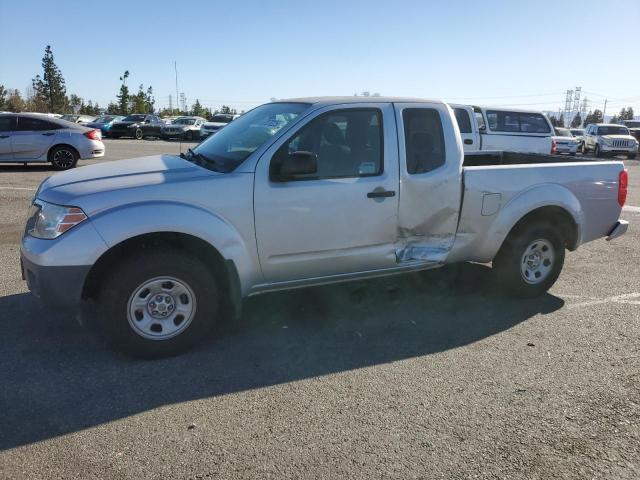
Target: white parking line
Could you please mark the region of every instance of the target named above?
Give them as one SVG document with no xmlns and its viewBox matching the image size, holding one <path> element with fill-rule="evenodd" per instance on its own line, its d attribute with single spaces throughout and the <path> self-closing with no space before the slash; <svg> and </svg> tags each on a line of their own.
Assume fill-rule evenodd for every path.
<svg viewBox="0 0 640 480">
<path fill-rule="evenodd" d="M 596 305 L 610 303 L 621 303 L 635 305 L 640 304 L 636 299 L 640 298 L 640 292 L 633 293 L 620 295 L 597 299 L 567 305 L 567 308 L 571 309 Z"/>
<path fill-rule="evenodd" d="M 25 187 L 13 187 L 9 186 L 9 187 L 0 186 L 0 190 L 12 190 L 31 191 L 35 191 L 36 189 L 37 188 Z"/>
<path fill-rule="evenodd" d="M 621 211 L 635 213 L 640 213 L 640 207 L 634 206 L 624 206 Z"/>
</svg>

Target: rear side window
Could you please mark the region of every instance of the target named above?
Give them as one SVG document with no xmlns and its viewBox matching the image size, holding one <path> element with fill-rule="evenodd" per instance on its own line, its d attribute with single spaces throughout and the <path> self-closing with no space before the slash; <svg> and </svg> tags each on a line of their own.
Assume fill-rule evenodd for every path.
<svg viewBox="0 0 640 480">
<path fill-rule="evenodd" d="M 489 127 L 492 131 L 501 132 L 538 133 L 550 133 L 551 131 L 547 121 L 543 115 L 538 113 L 515 112 L 503 111 L 496 111 L 488 110 L 486 113 Z"/>
<path fill-rule="evenodd" d="M 445 165 L 445 148 L 444 137 L 440 115 L 435 109 L 419 108 L 408 108 L 403 111 L 404 134 L 405 140 L 407 170 L 409 174 L 417 174 L 429 172 Z"/>
<path fill-rule="evenodd" d="M 461 133 L 472 133 L 471 122 L 467 110 L 460 108 L 454 108 L 454 112 L 455 116 L 459 129 Z"/>
<path fill-rule="evenodd" d="M 0 132 L 4 132 L 11 131 L 15 130 L 15 123 L 16 117 L 14 116 L 0 116 Z"/>
<path fill-rule="evenodd" d="M 19 117 L 18 122 L 18 131 L 37 131 L 52 130 L 56 129 L 61 128 L 59 125 L 45 120 L 27 117 Z"/>
</svg>

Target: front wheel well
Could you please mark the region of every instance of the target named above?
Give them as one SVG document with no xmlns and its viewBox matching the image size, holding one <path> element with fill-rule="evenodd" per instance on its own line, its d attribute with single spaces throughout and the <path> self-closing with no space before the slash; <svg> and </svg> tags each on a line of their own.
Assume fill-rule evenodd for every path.
<svg viewBox="0 0 640 480">
<path fill-rule="evenodd" d="M 91 268 L 83 286 L 82 299 L 91 299 L 96 297 L 106 276 L 113 266 L 131 256 L 135 256 L 136 252 L 145 251 L 152 249 L 167 248 L 184 252 L 194 257 L 203 263 L 213 274 L 218 282 L 221 292 L 221 305 L 224 311 L 234 317 L 240 316 L 241 302 L 239 280 L 236 268 L 232 261 L 225 259 L 214 246 L 198 237 L 180 232 L 156 232 L 141 235 L 127 239 L 111 248 L 100 257 Z"/>
<path fill-rule="evenodd" d="M 552 225 L 559 231 L 565 246 L 568 250 L 572 251 L 576 249 L 578 245 L 578 227 L 572 215 L 566 209 L 556 206 L 547 206 L 535 209 L 523 216 L 511 229 L 505 239 L 505 241 L 511 236 L 521 230 L 527 225 L 534 223 L 544 223 Z"/>
</svg>

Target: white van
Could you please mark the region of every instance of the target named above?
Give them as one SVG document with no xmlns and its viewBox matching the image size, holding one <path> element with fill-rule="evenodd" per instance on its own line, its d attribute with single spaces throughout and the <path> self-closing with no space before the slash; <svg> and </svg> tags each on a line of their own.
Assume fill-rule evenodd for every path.
<svg viewBox="0 0 640 480">
<path fill-rule="evenodd" d="M 548 118 L 542 112 L 500 108 L 450 104 L 454 112 L 460 131 L 465 151 L 475 151 L 484 150 L 547 154 L 551 153 L 554 130 Z"/>
</svg>

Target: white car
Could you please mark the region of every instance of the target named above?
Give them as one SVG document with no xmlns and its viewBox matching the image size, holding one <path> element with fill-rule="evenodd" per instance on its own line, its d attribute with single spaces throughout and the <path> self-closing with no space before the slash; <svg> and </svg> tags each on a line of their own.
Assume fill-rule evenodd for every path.
<svg viewBox="0 0 640 480">
<path fill-rule="evenodd" d="M 74 167 L 79 159 L 90 159 L 104 156 L 105 149 L 99 129 L 93 129 L 59 119 L 46 117 L 42 115 L 26 113 L 0 114 L 0 163 L 9 162 L 27 163 L 38 162 L 43 163 L 50 162 L 55 170 L 66 170 Z"/>
<path fill-rule="evenodd" d="M 206 122 L 202 127 L 201 132 L 201 137 L 204 138 L 215 133 L 219 130 L 224 127 L 229 123 L 239 117 L 239 115 L 231 114 L 215 114 L 210 121 Z"/>
<path fill-rule="evenodd" d="M 562 154 L 564 153 L 575 156 L 581 144 L 579 140 L 574 137 L 569 129 L 559 127 L 555 127 L 555 135 L 552 139 L 552 153 L 557 154 Z"/>
<path fill-rule="evenodd" d="M 74 114 L 67 114 L 60 116 L 60 119 L 68 121 L 72 123 L 75 123 L 83 125 L 93 122 L 98 117 L 93 116 Z"/>
<path fill-rule="evenodd" d="M 465 152 L 482 151 L 508 151 L 513 152 L 547 154 L 551 153 L 552 147 L 553 126 L 545 115 L 537 111 L 517 110 L 500 108 L 450 104 L 455 116 L 461 135 Z"/>
<path fill-rule="evenodd" d="M 626 154 L 628 159 L 635 159 L 638 152 L 639 142 L 630 134 L 629 130 L 626 126 L 614 124 L 591 124 L 587 126 L 584 139 L 582 146 L 582 153 L 587 153 L 592 150 L 597 158 L 612 155 Z"/>
</svg>

